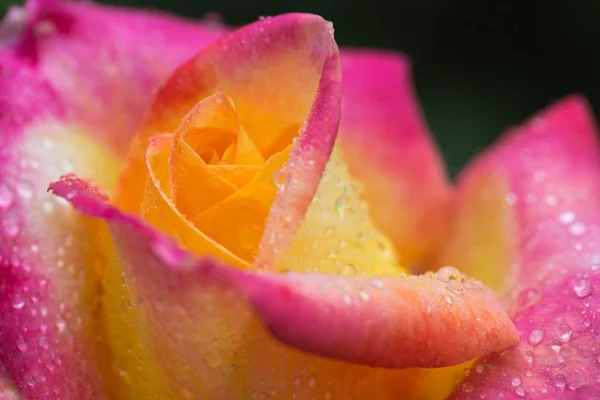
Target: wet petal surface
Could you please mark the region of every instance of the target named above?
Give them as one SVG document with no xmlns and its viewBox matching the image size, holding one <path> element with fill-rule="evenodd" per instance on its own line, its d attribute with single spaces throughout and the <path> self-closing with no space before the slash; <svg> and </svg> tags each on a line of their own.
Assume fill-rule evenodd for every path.
<svg viewBox="0 0 600 400">
<path fill-rule="evenodd" d="M 459 182 L 464 188 L 490 178 L 502 188 L 479 196 L 502 196 L 510 207 L 504 218 L 513 218 L 509 225 L 517 228 L 511 232 L 512 259 L 509 265 L 498 265 L 508 277 L 512 290 L 506 293 L 505 302 L 511 311 L 522 342 L 505 352 L 481 359 L 453 398 L 462 399 L 496 398 L 567 399 L 593 399 L 600 390 L 600 373 L 598 331 L 600 327 L 597 317 L 600 304 L 598 266 L 600 255 L 598 251 L 600 211 L 596 200 L 600 192 L 600 150 L 598 146 L 596 124 L 584 99 L 574 96 L 559 102 L 508 134 L 494 147 L 473 163 Z"/>
<path fill-rule="evenodd" d="M 324 356 L 381 367 L 439 366 L 458 363 L 514 343 L 516 332 L 494 297 L 478 283 L 466 282 L 452 270 L 441 271 L 437 277 L 391 278 L 349 278 L 320 275 L 284 275 L 246 272 L 206 259 L 198 259 L 174 246 L 171 241 L 133 217 L 124 214 L 106 203 L 79 180 L 66 179 L 52 185 L 52 190 L 63 197 L 68 195 L 76 207 L 89 215 L 103 218 L 110 226 L 130 288 L 140 301 L 133 307 L 143 309 L 149 334 L 148 352 L 155 354 L 172 382 L 172 392 L 242 398 L 260 387 L 265 378 L 262 362 L 274 358 L 249 354 L 259 350 L 278 353 L 290 358 L 282 372 L 288 377 L 272 381 L 282 398 L 302 389 L 288 383 L 298 369 L 311 363 L 306 356 L 281 346 L 264 331 L 263 324 L 283 342 Z M 388 377 L 385 382 L 364 378 L 354 390 L 365 394 L 379 386 L 384 399 L 395 391 L 388 392 L 402 377 L 419 376 L 413 371 L 384 371 L 351 364 L 341 370 L 347 374 L 361 371 Z M 326 371 L 341 368 L 343 364 L 313 356 L 315 365 L 321 365 L 314 373 L 322 379 L 339 379 Z M 330 390 L 348 390 L 336 384 Z M 316 376 L 312 388 L 316 390 Z M 183 368 L 188 374 L 178 373 Z"/>
<path fill-rule="evenodd" d="M 412 86 L 409 61 L 399 54 L 374 51 L 348 49 L 342 52 L 342 62 L 344 83 L 340 143 L 351 174 L 364 186 L 363 197 L 370 206 L 370 214 L 378 227 L 392 240 L 403 264 L 409 266 L 419 262 L 431 255 L 444 239 L 449 227 L 452 203 L 452 190 L 446 178 L 441 158 L 431 138 Z"/>
</svg>

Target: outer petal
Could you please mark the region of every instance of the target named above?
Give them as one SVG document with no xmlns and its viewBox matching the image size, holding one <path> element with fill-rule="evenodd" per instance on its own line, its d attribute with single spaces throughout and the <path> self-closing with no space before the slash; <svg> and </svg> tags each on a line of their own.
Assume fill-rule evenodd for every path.
<svg viewBox="0 0 600 400">
<path fill-rule="evenodd" d="M 462 283 L 449 273 L 441 273 L 437 278 L 391 278 L 378 280 L 317 275 L 282 275 L 250 272 L 223 266 L 207 259 L 196 260 L 192 255 L 177 248 L 162 235 L 106 203 L 80 181 L 67 179 L 51 185 L 54 192 L 71 200 L 76 207 L 90 215 L 103 218 L 108 222 L 122 257 L 125 275 L 147 318 L 151 348 L 174 383 L 174 393 L 189 393 L 197 397 L 245 398 L 262 387 L 267 379 L 275 397 L 288 398 L 296 391 L 305 395 L 326 395 L 328 390 L 343 395 L 352 394 L 358 397 L 377 394 L 384 398 L 391 397 L 393 386 L 402 379 L 402 374 L 371 369 L 314 358 L 315 371 L 321 378 L 339 380 L 334 371 L 347 374 L 362 373 L 363 379 L 357 383 L 347 375 L 342 381 L 345 385 L 359 384 L 352 387 L 324 382 L 317 385 L 317 378 L 308 376 L 307 388 L 289 381 L 298 365 L 310 366 L 310 361 L 293 362 L 282 370 L 287 376 L 281 381 L 268 379 L 258 355 L 254 351 L 272 352 L 279 346 L 269 338 L 256 323 L 255 316 L 283 342 L 320 355 L 381 367 L 439 366 L 456 363 L 511 345 L 517 337 L 512 324 L 492 295 L 479 284 L 472 282 Z M 292 350 L 287 350 L 291 358 L 307 358 Z"/>
<path fill-rule="evenodd" d="M 32 0 L 22 9 L 14 7 L 0 26 L 0 220 L 0 360 L 24 397 L 30 399 L 62 398 L 67 399 L 105 398 L 102 375 L 111 375 L 111 365 L 102 359 L 106 352 L 95 353 L 97 325 L 89 316 L 94 315 L 99 295 L 94 264 L 87 263 L 87 256 L 94 253 L 80 217 L 55 198 L 45 193 L 47 183 L 72 170 L 110 190 L 117 172 L 116 159 L 99 140 L 117 153 L 130 136 L 130 132 L 141 116 L 152 91 L 174 66 L 206 42 L 202 27 L 148 14 L 102 8 L 93 5 L 39 0 Z M 157 52 L 167 40 L 173 53 L 160 56 Z M 107 373 L 100 375 L 98 365 Z"/>
<path fill-rule="evenodd" d="M 598 341 L 600 300 L 599 250 L 600 236 L 600 207 L 597 201 L 600 195 L 600 155 L 595 124 L 585 101 L 579 97 L 573 96 L 558 103 L 507 136 L 491 150 L 476 161 L 466 172 L 460 183 L 463 191 L 487 179 L 501 188 L 480 194 L 482 202 L 489 201 L 489 196 L 500 196 L 508 202 L 509 210 L 502 220 L 512 219 L 512 241 L 501 243 L 513 256 L 511 269 L 506 265 L 497 265 L 510 273 L 513 291 L 507 294 L 507 301 L 514 309 L 514 320 L 522 340 L 506 353 L 482 359 L 454 398 L 461 399 L 502 398 L 561 399 L 593 399 L 600 391 L 600 365 L 598 361 L 600 346 Z"/>
<path fill-rule="evenodd" d="M 0 235 L 0 360 L 24 397 L 30 399 L 43 399 L 55 396 L 67 399 L 95 399 L 104 396 L 101 376 L 97 368 L 94 352 L 93 329 L 89 318 L 93 305 L 87 285 L 93 281 L 93 270 L 86 270 L 82 252 L 86 237 L 81 231 L 81 219 L 60 202 L 46 196 L 43 184 L 75 167 L 83 176 L 92 177 L 99 171 L 109 171 L 115 162 L 95 143 L 81 134 L 80 128 L 68 122 L 60 100 L 51 87 L 19 64 L 0 58 L 0 148 L 0 203 L 2 228 Z M 110 180 L 97 181 L 105 187 L 110 187 Z"/>
<path fill-rule="evenodd" d="M 375 222 L 392 240 L 405 266 L 424 260 L 441 242 L 447 233 L 451 216 L 452 193 L 444 172 L 440 157 L 428 133 L 428 129 L 417 102 L 412 85 L 409 61 L 399 54 L 373 51 L 347 50 L 342 53 L 344 87 L 340 136 L 340 144 L 352 175 L 364 185 L 364 197 L 370 205 L 371 215 Z"/>
</svg>

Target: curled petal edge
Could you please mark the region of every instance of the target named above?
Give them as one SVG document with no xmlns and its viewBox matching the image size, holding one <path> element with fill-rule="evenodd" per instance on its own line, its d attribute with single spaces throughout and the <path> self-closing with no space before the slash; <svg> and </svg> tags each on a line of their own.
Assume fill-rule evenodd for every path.
<svg viewBox="0 0 600 400">
<path fill-rule="evenodd" d="M 67 175 L 61 181 L 51 184 L 49 190 L 68 200 L 82 213 L 105 220 L 111 229 L 126 226 L 135 234 L 137 257 L 156 257 L 163 271 L 149 270 L 144 273 L 157 278 L 165 274 L 177 274 L 186 276 L 186 281 L 216 279 L 244 295 L 252 305 L 256 313 L 274 336 L 285 344 L 319 355 L 366 365 L 388 368 L 433 367 L 454 365 L 491 352 L 500 350 L 517 342 L 517 333 L 512 323 L 492 293 L 478 282 L 430 277 L 372 279 L 311 274 L 302 275 L 247 272 L 227 266 L 213 259 L 196 257 L 175 245 L 172 240 L 134 216 L 126 214 L 106 202 L 104 197 L 83 181 Z M 186 292 L 184 286 L 177 291 Z M 172 292 L 173 288 L 163 288 Z"/>
</svg>

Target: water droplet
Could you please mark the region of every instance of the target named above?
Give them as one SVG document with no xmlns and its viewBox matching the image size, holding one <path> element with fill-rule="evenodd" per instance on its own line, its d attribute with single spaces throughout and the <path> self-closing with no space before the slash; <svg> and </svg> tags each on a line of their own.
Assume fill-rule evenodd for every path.
<svg viewBox="0 0 600 400">
<path fill-rule="evenodd" d="M 41 336 L 39 339 L 39 344 L 42 349 L 46 350 L 49 348 L 49 344 L 48 340 L 45 336 Z"/>
<path fill-rule="evenodd" d="M 560 351 L 562 347 L 559 341 L 555 339 L 551 341 L 551 349 L 555 351 L 555 352 L 559 352 Z"/>
<path fill-rule="evenodd" d="M 285 188 L 285 180 L 286 182 L 285 172 L 283 169 L 279 169 L 274 173 L 273 178 L 275 184 L 279 191 L 283 191 Z"/>
<path fill-rule="evenodd" d="M 571 391 L 575 391 L 581 387 L 585 384 L 585 379 L 580 373 L 576 372 L 575 371 L 571 377 L 568 383 L 568 387 Z"/>
<path fill-rule="evenodd" d="M 467 382 L 466 382 L 462 384 L 462 391 L 466 393 L 471 393 L 475 390 L 474 389 L 473 385 Z"/>
<path fill-rule="evenodd" d="M 355 265 L 353 264 L 345 264 L 342 270 L 342 274 L 348 276 L 352 276 L 356 275 L 358 271 Z"/>
<path fill-rule="evenodd" d="M 524 397 L 526 396 L 526 392 L 524 388 L 520 386 L 515 388 L 515 394 L 520 397 Z"/>
<path fill-rule="evenodd" d="M 545 334 L 544 330 L 538 329 L 534 329 L 536 330 L 531 331 L 528 342 L 532 345 L 535 346 L 542 342 L 545 336 Z"/>
<path fill-rule="evenodd" d="M 373 279 L 372 282 L 373 286 L 374 286 L 379 289 L 382 289 L 384 285 L 382 281 L 379 279 Z"/>
<path fill-rule="evenodd" d="M 567 324 L 560 324 L 557 328 L 557 332 L 559 336 L 559 340 L 563 343 L 568 343 L 573 333 L 571 327 Z"/>
<path fill-rule="evenodd" d="M 453 302 L 451 296 L 447 295 L 444 296 L 444 301 L 448 304 L 452 304 Z"/>
<path fill-rule="evenodd" d="M 522 380 L 520 376 L 517 375 L 511 379 L 511 385 L 514 387 L 520 386 L 522 384 Z"/>
<path fill-rule="evenodd" d="M 13 238 L 18 235 L 19 231 L 19 227 L 15 218 L 9 215 L 3 220 L 3 226 L 4 232 L 9 238 Z"/>
<path fill-rule="evenodd" d="M 526 351 L 524 355 L 524 359 L 528 366 L 533 366 L 534 362 L 534 353 L 531 351 Z"/>
<path fill-rule="evenodd" d="M 459 270 L 454 267 L 450 266 L 444 266 L 437 271 L 435 275 L 436 279 L 440 280 L 444 282 L 448 282 L 457 280 L 462 281 L 464 278 L 463 274 Z"/>
<path fill-rule="evenodd" d="M 586 228 L 584 224 L 580 222 L 577 222 L 570 225 L 569 229 L 570 233 L 574 236 L 580 236 L 584 234 L 586 230 Z"/>
<path fill-rule="evenodd" d="M 337 212 L 340 217 L 343 217 L 346 209 L 346 197 L 343 195 L 337 198 L 335 202 L 335 207 Z"/>
<path fill-rule="evenodd" d="M 475 367 L 475 371 L 480 374 L 484 372 L 485 370 L 485 365 L 483 364 L 477 364 Z"/>
<path fill-rule="evenodd" d="M 554 379 L 554 385 L 559 388 L 563 388 L 565 387 L 567 382 L 566 377 L 562 374 L 557 374 Z"/>
<path fill-rule="evenodd" d="M 314 388 L 316 385 L 317 381 L 316 377 L 312 376 L 308 378 L 308 386 L 312 388 Z"/>
<path fill-rule="evenodd" d="M 13 201 L 13 196 L 11 191 L 4 185 L 0 185 L 0 210 L 6 210 L 12 205 Z"/>
<path fill-rule="evenodd" d="M 57 328 L 61 334 L 62 333 L 65 331 L 66 326 L 66 322 L 62 320 L 58 320 L 56 324 Z"/>
<path fill-rule="evenodd" d="M 359 295 L 363 301 L 369 301 L 370 297 L 369 294 L 362 290 L 360 290 L 359 293 Z"/>
<path fill-rule="evenodd" d="M 17 294 L 14 297 L 13 296 L 12 303 L 11 302 L 13 308 L 17 310 L 19 310 L 23 308 L 25 304 L 24 298 L 21 295 Z"/>
<path fill-rule="evenodd" d="M 564 224 L 568 224 L 572 223 L 575 219 L 575 213 L 572 211 L 565 211 L 559 215 L 559 221 Z"/>
<path fill-rule="evenodd" d="M 325 400 L 330 400 L 334 399 L 334 394 L 332 390 L 327 390 L 325 393 Z"/>
<path fill-rule="evenodd" d="M 584 298 L 592 294 L 593 290 L 593 286 L 591 282 L 589 280 L 585 279 L 579 279 L 574 283 L 573 290 L 577 297 Z"/>
</svg>

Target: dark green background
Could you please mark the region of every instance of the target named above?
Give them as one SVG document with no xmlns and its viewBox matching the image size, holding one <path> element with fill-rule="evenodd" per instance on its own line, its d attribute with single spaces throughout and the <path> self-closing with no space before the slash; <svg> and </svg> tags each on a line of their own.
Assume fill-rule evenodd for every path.
<svg viewBox="0 0 600 400">
<path fill-rule="evenodd" d="M 497 1 L 475 0 L 259 0 L 200 0 L 196 2 L 181 0 L 111 0 L 119 4 L 160 9 L 192 17 L 201 17 L 210 11 L 220 13 L 227 24 L 241 24 L 256 20 L 260 16 L 296 11 L 319 13 L 334 23 L 337 41 L 340 45 L 367 46 L 401 50 L 413 59 L 416 84 L 423 107 L 452 173 L 456 173 L 470 157 L 496 138 L 505 127 L 517 124 L 532 113 L 552 101 L 572 92 L 581 92 L 589 98 L 598 114 L 600 110 L 600 63 L 595 56 L 599 48 L 600 24 L 600 0 L 511 0 Z M 6 7 L 6 0 L 0 0 L 1 9 Z"/>
</svg>

